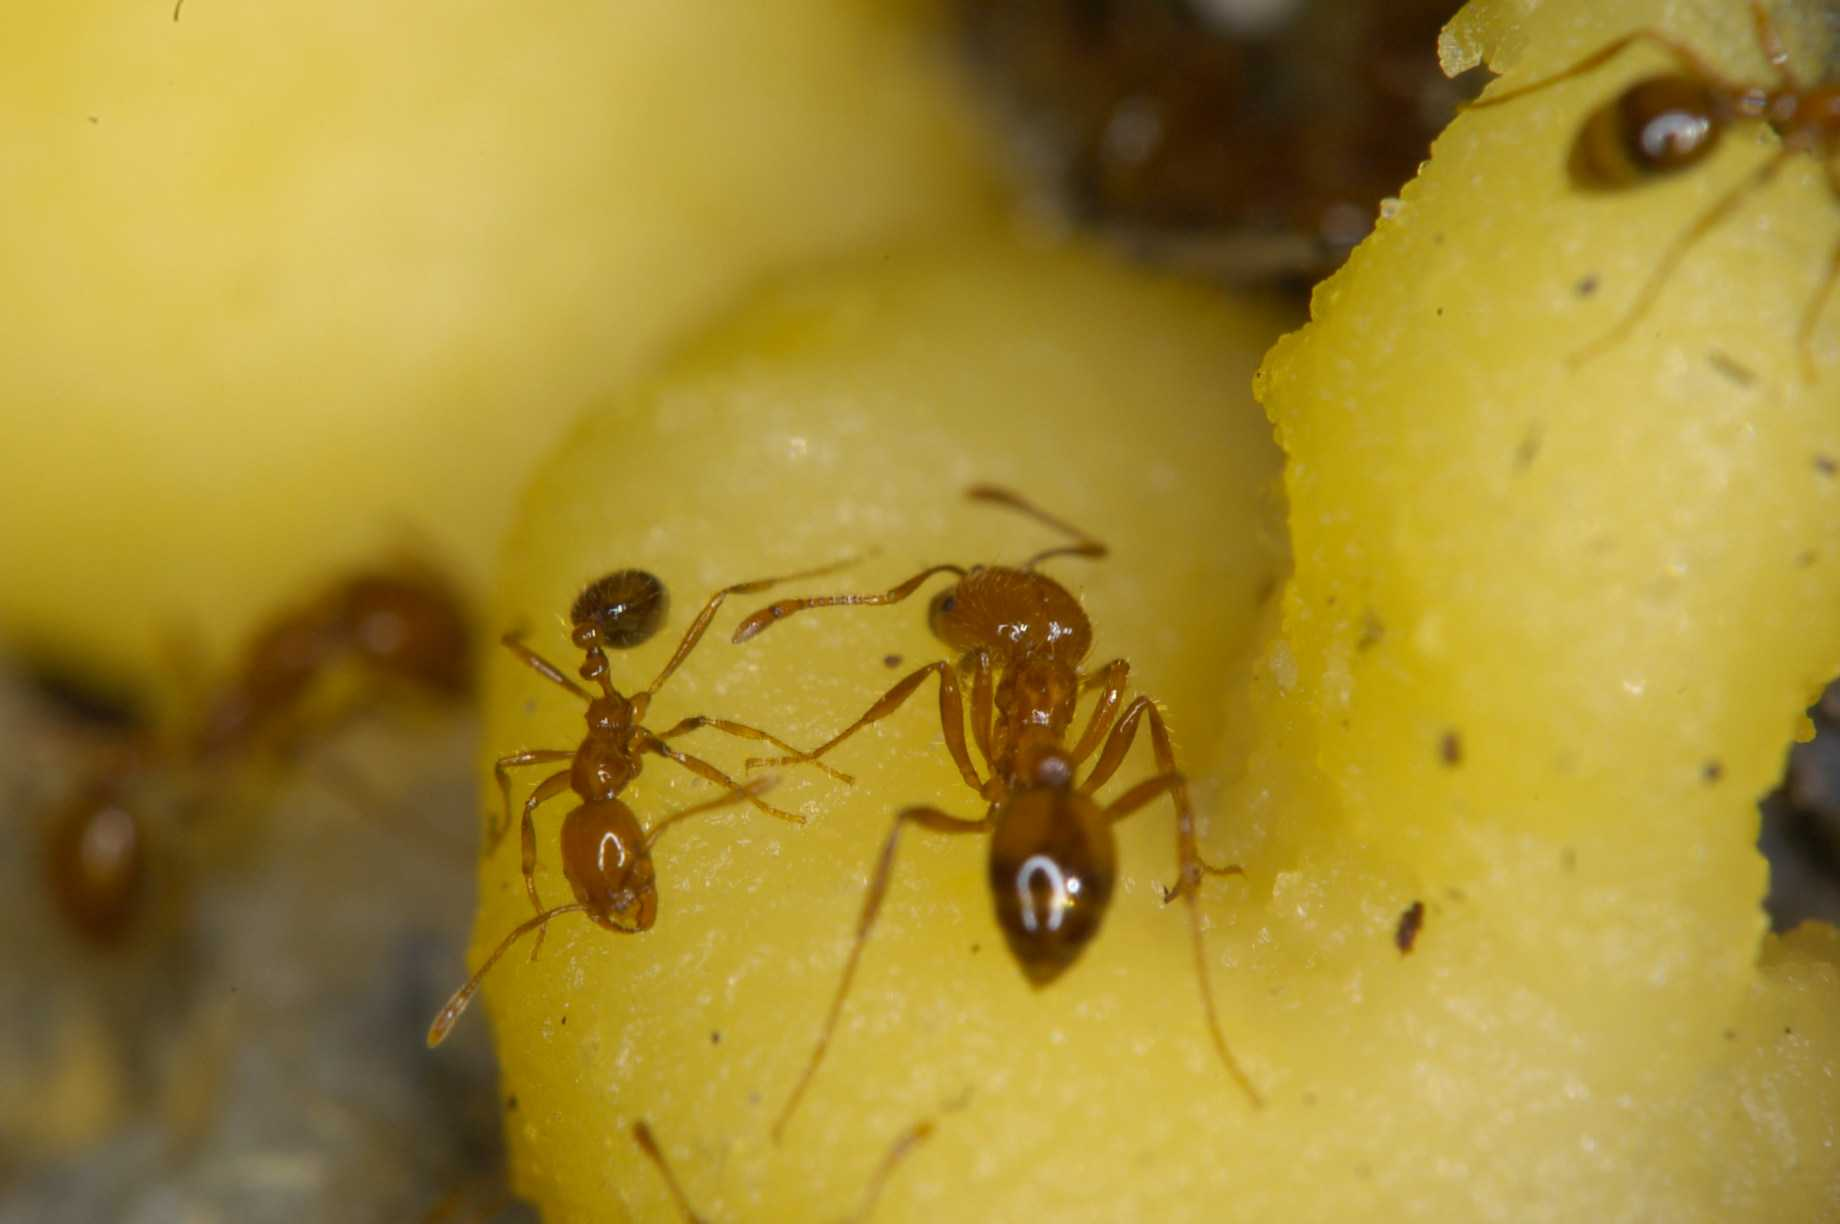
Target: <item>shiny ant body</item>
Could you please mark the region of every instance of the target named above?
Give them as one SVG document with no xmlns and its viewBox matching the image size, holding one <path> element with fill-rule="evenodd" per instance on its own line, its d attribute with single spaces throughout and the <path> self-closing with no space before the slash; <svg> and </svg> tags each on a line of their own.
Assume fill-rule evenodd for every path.
<svg viewBox="0 0 1840 1224">
<path fill-rule="evenodd" d="M 1643 28 L 1622 36 L 1560 72 L 1469 104 L 1476 109 L 1501 105 L 1595 70 L 1635 43 L 1649 43 L 1672 57 L 1678 70 L 1643 78 L 1587 118 L 1577 134 L 1568 166 L 1573 182 L 1587 189 L 1617 189 L 1663 178 L 1703 162 L 1729 127 L 1742 122 L 1763 122 L 1781 138 L 1778 150 L 1722 196 L 1673 241 L 1621 320 L 1606 334 L 1578 355 L 1582 359 L 1598 354 L 1624 337 L 1648 310 L 1689 249 L 1712 228 L 1731 215 L 1746 196 L 1768 184 L 1794 155 L 1810 155 L 1822 164 L 1836 202 L 1840 202 L 1840 79 L 1806 84 L 1791 70 L 1781 37 L 1761 0 L 1748 0 L 1758 45 L 1777 76 L 1773 84 L 1751 84 L 1721 75 L 1688 46 L 1659 29 Z M 1840 245 L 1838 241 L 1798 328 L 1797 343 L 1806 376 L 1814 378 L 1813 338 L 1816 325 L 1840 275 Z"/>
<path fill-rule="evenodd" d="M 521 872 L 534 915 L 509 932 L 476 973 L 447 1002 L 429 1029 L 427 1044 L 438 1046 L 469 1004 L 483 978 L 515 941 L 535 930 L 534 958 L 553 918 L 578 911 L 606 930 L 622 934 L 641 933 L 655 924 L 657 908 L 656 876 L 651 853 L 664 829 L 685 818 L 743 802 L 781 820 L 802 825 L 803 817 L 768 805 L 759 798 L 765 782 L 743 786 L 711 764 L 674 748 L 666 741 L 704 727 L 771 744 L 795 756 L 799 751 L 766 731 L 731 721 L 694 715 L 657 734 L 643 724 L 653 697 L 703 638 L 711 620 L 729 595 L 759 592 L 780 582 L 831 572 L 836 566 L 738 584 L 719 590 L 708 600 L 663 668 L 646 688 L 627 697 L 613 686 L 606 649 L 630 649 L 652 638 L 664 620 L 669 598 L 661 580 L 642 570 L 620 570 L 595 581 L 580 594 L 571 610 L 571 643 L 584 654 L 577 674 L 599 690 L 585 688 L 510 633 L 501 642 L 524 665 L 585 701 L 586 732 L 574 749 L 526 749 L 498 758 L 494 770 L 503 800 L 503 821 L 488 834 L 488 853 L 504 835 L 511 822 L 510 769 L 545 763 L 569 763 L 534 786 L 523 806 L 520 824 Z M 620 795 L 641 772 L 646 754 L 660 756 L 725 789 L 722 795 L 663 817 L 647 831 Z M 580 801 L 564 818 L 559 835 L 561 867 L 576 901 L 545 910 L 535 883 L 537 852 L 534 813 L 542 804 L 572 790 Z M 849 776 L 818 766 L 843 782 Z"/>
<path fill-rule="evenodd" d="M 1161 713 L 1151 699 L 1139 695 L 1120 713 L 1130 665 L 1118 658 L 1083 674 L 1080 668 L 1093 640 L 1090 622 L 1075 597 L 1035 567 L 1056 556 L 1104 557 L 1105 546 L 1004 489 L 982 485 L 968 489 L 968 497 L 1017 510 L 1065 534 L 1074 542 L 1038 553 L 1019 567 L 935 565 L 878 595 L 843 595 L 778 601 L 744 618 L 733 638 L 741 643 L 789 616 L 815 607 L 892 604 L 906 600 L 933 574 L 952 573 L 958 581 L 933 599 L 928 620 L 933 631 L 959 657 L 928 664 L 905 676 L 850 726 L 808 755 L 749 762 L 783 764 L 820 759 L 863 728 L 894 713 L 929 677 L 939 682 L 939 717 L 945 744 L 964 781 L 988 805 L 982 818 L 966 819 L 929 806 L 907 807 L 897 815 L 877 861 L 842 978 L 809 1062 L 774 1127 L 780 1137 L 823 1058 L 890 881 L 899 835 L 910 824 L 936 833 L 989 835 L 988 876 L 997 916 L 1014 959 L 1034 987 L 1045 987 L 1067 969 L 1098 932 L 1113 890 L 1117 866 L 1112 824 L 1167 794 L 1175 807 L 1179 878 L 1164 896 L 1188 905 L 1195 962 L 1209 1034 L 1223 1065 L 1255 1105 L 1263 1101 L 1223 1039 L 1209 983 L 1197 893 L 1204 875 L 1243 874 L 1239 867 L 1214 867 L 1200 857 L 1191 803 Z M 1147 722 L 1159 772 L 1102 807 L 1092 796 L 1121 766 L 1142 722 Z M 971 735 L 989 770 L 980 778 L 967 744 L 960 675 L 969 673 Z M 1082 734 L 1068 747 L 1079 696 L 1092 688 L 1100 692 Z M 1081 782 L 1075 772 L 1097 752 L 1097 760 Z"/>
</svg>

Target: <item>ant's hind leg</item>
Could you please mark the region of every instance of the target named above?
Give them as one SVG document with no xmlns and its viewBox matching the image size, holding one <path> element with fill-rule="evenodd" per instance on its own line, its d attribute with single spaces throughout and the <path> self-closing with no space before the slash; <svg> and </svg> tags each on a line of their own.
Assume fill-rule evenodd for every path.
<svg viewBox="0 0 1840 1224">
<path fill-rule="evenodd" d="M 499 758 L 494 765 L 494 772 L 503 800 L 503 820 L 488 831 L 485 853 L 490 854 L 509 829 L 512 818 L 509 769 L 537 763 L 551 763 L 572 758 L 574 750 L 525 750 Z"/>
<path fill-rule="evenodd" d="M 1821 282 L 1808 304 L 1798 331 L 1798 344 L 1805 380 L 1811 382 L 1816 380 L 1817 369 L 1814 352 L 1814 337 L 1817 324 L 1828 301 L 1833 297 L 1836 284 L 1840 282 L 1840 242 L 1833 249 Z M 1840 161 L 1830 168 L 1836 198 L 1840 198 Z"/>
<path fill-rule="evenodd" d="M 989 816 L 976 820 L 966 820 L 932 807 L 910 807 L 898 814 L 879 855 L 857 924 L 854 939 L 843 974 L 822 1027 L 818 1041 L 802 1074 L 774 1125 L 772 1132 L 775 1142 L 779 1142 L 791 1118 L 820 1065 L 834 1031 L 865 945 L 886 895 L 902 828 L 910 822 L 935 832 L 955 834 L 986 833 L 994 826 Z"/>
<path fill-rule="evenodd" d="M 806 823 L 805 817 L 772 806 L 757 797 L 755 788 L 744 786 L 708 762 L 678 751 L 648 732 L 639 750 L 651 752 L 671 760 L 683 768 L 723 787 L 730 792 L 739 792 L 746 801 L 758 810 L 777 819 L 800 825 Z"/>
<path fill-rule="evenodd" d="M 638 1120 L 633 1124 L 632 1133 L 635 1143 L 657 1169 L 682 1219 L 688 1224 L 704 1224 L 703 1218 L 696 1214 L 687 1196 L 667 1161 L 657 1140 L 645 1120 Z"/>
<path fill-rule="evenodd" d="M 532 791 L 523 808 L 520 827 L 521 845 L 521 872 L 534 912 L 541 913 L 543 909 L 534 882 L 537 851 L 534 823 L 534 811 L 541 804 L 567 791 L 572 776 L 566 771 L 549 776 Z"/>
</svg>

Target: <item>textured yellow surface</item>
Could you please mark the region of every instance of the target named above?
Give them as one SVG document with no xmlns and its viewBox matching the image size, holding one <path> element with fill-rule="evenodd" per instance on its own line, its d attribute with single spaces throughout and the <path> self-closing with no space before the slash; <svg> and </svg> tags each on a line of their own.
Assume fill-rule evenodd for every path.
<svg viewBox="0 0 1840 1224">
<path fill-rule="evenodd" d="M 538 479 L 506 559 L 499 618 L 561 654 L 559 615 L 580 583 L 617 564 L 656 568 L 678 594 L 680 628 L 702 590 L 876 546 L 846 584 L 872 590 L 932 560 L 1014 559 L 1044 542 L 1039 530 L 954 498 L 971 479 L 1012 482 L 1116 546 L 1108 562 L 1055 564 L 1099 626 L 1095 657 L 1129 654 L 1142 688 L 1165 698 L 1207 819 L 1203 849 L 1250 872 L 1207 890 L 1210 954 L 1227 1034 L 1271 1104 L 1248 1109 L 1206 1047 L 1180 912 L 1160 908 L 1154 888 L 1173 868 L 1167 814 L 1146 812 L 1121 829 L 1122 885 L 1106 930 L 1066 978 L 1035 995 L 1004 956 L 971 841 L 912 836 L 832 1051 L 783 1147 L 767 1131 L 811 1047 L 891 808 L 922 801 L 976 814 L 940 748 L 929 696 L 837 757 L 860 784 L 789 778 L 774 795 L 812 817 L 802 830 L 728 811 L 665 841 L 658 928 L 624 938 L 569 920 L 534 967 L 512 955 L 485 996 L 500 1035 L 519 1183 L 560 1220 L 669 1211 L 626 1128 L 649 1117 L 698 1206 L 715 1220 L 836 1218 L 850 1208 L 889 1141 L 923 1114 L 941 1124 L 892 1181 L 877 1220 L 1817 1220 L 1840 1203 L 1840 941 L 1825 927 L 1767 938 L 1755 808 L 1818 685 L 1840 669 L 1840 428 L 1835 325 L 1817 337 L 1821 381 L 1800 378 L 1791 337 L 1833 235 L 1832 197 L 1802 164 L 1696 248 L 1628 341 L 1581 367 L 1569 357 L 1609 327 L 1665 244 L 1767 149 L 1744 133 L 1692 175 L 1621 198 L 1578 194 L 1563 171 L 1580 114 L 1656 61 L 1642 50 L 1563 90 L 1459 119 L 1378 232 L 1316 297 L 1314 323 L 1273 350 L 1258 385 L 1284 451 L 1295 579 L 1262 609 L 1257 595 L 1282 565 L 1266 429 L 1239 391 L 1269 319 L 1081 261 L 980 249 L 795 281 L 588 422 Z M 658 704 L 659 722 L 700 711 L 757 720 L 800 742 L 840 727 L 893 679 L 881 656 L 934 657 L 918 605 L 801 617 L 739 649 L 713 642 Z M 1755 74 L 1742 7 L 1567 2 L 1473 6 L 1452 29 L 1451 56 L 1488 52 L 1515 74 L 1552 70 L 1649 18 Z M 573 744 L 580 705 L 500 659 L 487 702 L 492 749 Z M 478 953 L 524 913 L 510 847 L 484 863 Z M 649 815 L 707 792 L 655 766 L 631 793 Z M 1419 900 L 1425 920 L 1410 955 L 1394 945 L 1400 915 Z M 660 642 L 615 667 L 638 683 L 668 648 Z M 545 895 L 564 894 L 548 856 Z"/>
<path fill-rule="evenodd" d="M 558 1221 L 666 1211 L 661 1186 L 626 1134 L 633 1118 L 651 1120 L 700 1209 L 714 1219 L 829 1219 L 854 1207 L 872 1168 L 903 1128 L 942 1109 L 939 1134 L 897 1174 L 878 1219 L 1019 1218 L 1047 1205 L 1086 1219 L 1163 1199 L 1160 1182 L 1130 1186 L 1122 1171 L 1176 1151 L 1192 1179 L 1203 1132 L 1237 1134 L 1254 1119 L 1207 1046 L 1182 911 L 1162 907 L 1156 884 L 1173 877 L 1173 820 L 1162 804 L 1120 826 L 1120 886 L 1104 931 L 1064 979 L 1037 995 L 1010 960 L 990 909 L 983 839 L 911 835 L 832 1051 L 781 1148 L 767 1132 L 804 1062 L 839 974 L 872 861 L 896 808 L 920 801 L 981 815 L 942 747 L 932 686 L 836 756 L 858 785 L 788 774 L 771 798 L 812 818 L 802 829 L 733 809 L 676 829 L 659 846 L 660 918 L 651 932 L 625 938 L 564 918 L 535 966 L 514 950 L 484 996 L 498 1026 L 518 1182 Z M 670 585 L 675 611 L 660 639 L 612 661 L 631 688 L 649 681 L 706 594 L 727 583 L 858 554 L 852 570 L 796 589 L 881 589 L 934 561 L 1017 563 L 1055 538 L 1037 525 L 959 496 L 973 480 L 1008 483 L 1102 537 L 1115 551 L 1107 561 L 1054 561 L 1051 570 L 1084 599 L 1097 631 L 1093 661 L 1127 655 L 1140 688 L 1166 700 L 1179 750 L 1201 751 L 1245 724 L 1222 677 L 1242 671 L 1261 601 L 1282 571 L 1274 447 L 1247 389 L 1255 361 L 1286 318 L 1084 256 L 974 243 L 952 253 L 899 255 L 798 280 L 766 295 L 651 381 L 594 412 L 541 473 L 508 548 L 499 623 L 535 626 L 532 644 L 565 661 L 562 618 L 578 587 L 612 567 L 643 565 Z M 906 671 L 942 654 L 925 625 L 926 596 L 892 608 L 816 611 L 735 647 L 726 637 L 761 597 L 736 600 L 653 708 L 658 727 L 695 712 L 749 720 L 803 744 L 837 731 Z M 487 743 L 492 752 L 577 742 L 582 704 L 504 657 L 489 672 Z M 484 863 L 477 954 L 526 914 L 513 841 Z M 1254 950 L 1258 909 L 1234 882 L 1209 895 L 1223 979 Z M 646 819 L 709 795 L 710 787 L 658 762 L 628 792 Z M 554 857 L 562 800 L 540 817 L 540 886 L 551 903 L 568 897 Z M 1230 979 L 1220 989 L 1228 1033 L 1248 1033 L 1253 1004 Z M 706 732 L 692 738 L 712 761 L 738 768 L 749 747 Z M 1153 768 L 1142 743 L 1120 777 L 1128 785 Z"/>
<path fill-rule="evenodd" d="M 333 569 L 392 550 L 430 553 L 481 587 L 529 467 L 584 405 L 767 269 L 982 213 L 994 185 L 924 5 L 812 0 L 714 6 L 655 0 L 537 5 L 343 0 L 255 6 L 192 0 L 175 25 L 168 5 L 82 3 L 21 6 L 0 46 L 0 137 L 7 184 L 0 201 L 0 411 L 8 424 L 0 458 L 0 638 L 158 671 L 160 640 L 186 634 L 217 650 L 290 593 L 317 587 Z"/>
</svg>

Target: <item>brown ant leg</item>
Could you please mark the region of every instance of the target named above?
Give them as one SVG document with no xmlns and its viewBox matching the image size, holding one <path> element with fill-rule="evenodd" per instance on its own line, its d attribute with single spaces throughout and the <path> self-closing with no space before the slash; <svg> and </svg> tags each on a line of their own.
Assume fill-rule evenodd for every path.
<svg viewBox="0 0 1840 1224">
<path fill-rule="evenodd" d="M 539 763 L 549 763 L 572 759 L 575 754 L 574 750 L 524 750 L 498 759 L 493 766 L 503 801 L 503 819 L 494 829 L 488 830 L 485 852 L 490 854 L 510 828 L 512 813 L 510 768 Z"/>
<path fill-rule="evenodd" d="M 910 807 L 899 812 L 880 852 L 857 924 L 853 943 L 837 990 L 833 998 L 816 1045 L 806 1067 L 772 1129 L 775 1142 L 780 1142 L 794 1111 L 812 1081 L 826 1051 L 860 960 L 862 952 L 886 894 L 902 829 L 909 822 L 935 832 L 954 834 L 988 833 L 995 825 L 989 814 L 978 820 L 967 820 L 931 807 Z"/>
<path fill-rule="evenodd" d="M 975 743 L 987 764 L 995 760 L 992 751 L 994 712 L 993 667 L 988 651 L 975 652 L 973 678 L 971 723 Z"/>
<path fill-rule="evenodd" d="M 705 604 L 686 632 L 677 649 L 655 679 L 635 700 L 647 699 L 655 694 L 702 639 L 709 624 L 729 595 L 758 593 L 786 582 L 818 577 L 836 572 L 855 563 L 855 558 L 851 557 L 823 566 L 778 576 L 735 584 L 717 591 Z"/>
<path fill-rule="evenodd" d="M 448 1000 L 431 1025 L 426 1036 L 426 1045 L 431 1048 L 439 1046 L 470 1003 L 484 977 L 516 940 L 533 930 L 546 930 L 548 923 L 556 917 L 575 912 L 587 912 L 588 906 L 578 903 L 569 903 L 541 913 L 525 921 L 508 933 L 476 973 Z"/>
<path fill-rule="evenodd" d="M 775 602 L 745 617 L 733 633 L 731 640 L 735 645 L 747 641 L 772 624 L 798 612 L 817 607 L 894 604 L 906 600 L 927 578 L 940 573 L 952 573 L 962 578 L 966 573 L 965 568 L 955 565 L 936 565 L 928 568 L 881 594 L 810 597 Z"/>
<path fill-rule="evenodd" d="M 537 845 L 534 827 L 534 811 L 540 804 L 569 791 L 572 773 L 564 771 L 549 776 L 535 787 L 524 804 L 520 825 L 521 847 L 521 867 L 526 889 L 534 911 L 541 913 L 543 908 L 536 889 L 534 878 L 537 856 Z M 540 938 L 536 947 L 542 946 Z"/>
<path fill-rule="evenodd" d="M 1501 105 L 1593 71 L 1633 44 L 1640 42 L 1650 43 L 1674 58 L 1688 75 L 1705 81 L 1724 91 L 1741 92 L 1741 88 L 1718 73 L 1687 45 L 1656 29 L 1643 28 L 1622 36 L 1559 72 L 1523 85 L 1463 104 L 1463 109 L 1478 109 Z"/>
<path fill-rule="evenodd" d="M 847 785 L 853 785 L 854 777 L 816 760 L 809 760 L 801 750 L 764 730 L 732 721 L 704 716 L 690 716 L 657 735 L 659 739 L 666 740 L 706 727 L 737 737 L 770 743 L 803 762 L 811 764 L 835 780 Z"/>
<path fill-rule="evenodd" d="M 671 1170 L 654 1135 L 645 1121 L 637 1120 L 632 1127 L 632 1134 L 635 1142 L 657 1169 L 681 1215 L 688 1224 L 704 1224 L 703 1219 L 695 1213 L 686 1194 Z"/>
<path fill-rule="evenodd" d="M 836 736 L 807 755 L 779 758 L 754 758 L 747 761 L 749 767 L 804 763 L 821 757 L 863 728 L 892 714 L 913 694 L 929 675 L 937 674 L 940 685 L 940 721 L 946 744 L 965 782 L 980 794 L 984 793 L 985 784 L 979 779 L 965 740 L 963 700 L 951 663 L 940 661 L 923 666 L 899 681 L 857 720 Z"/>
<path fill-rule="evenodd" d="M 754 796 L 765 793 L 777 782 L 773 776 L 753 780 L 724 795 L 674 812 L 658 820 L 645 835 L 644 844 L 648 852 L 654 849 L 663 831 L 682 820 L 750 800 Z"/>
<path fill-rule="evenodd" d="M 1049 514 L 1013 491 L 996 485 L 976 484 L 965 490 L 969 499 L 995 503 L 1019 512 L 1068 536 L 1075 543 L 1042 552 L 1028 559 L 1020 568 L 1031 572 L 1039 563 L 1058 556 L 1079 556 L 1098 560 L 1107 556 L 1109 551 L 1105 545 L 1065 521 Z"/>
<path fill-rule="evenodd" d="M 1776 71 L 1784 88 L 1792 92 L 1799 92 L 1803 87 L 1789 65 L 1789 57 L 1776 27 L 1765 5 L 1759 0 L 1751 0 L 1749 5 L 1758 44 L 1767 60 Z"/>
<path fill-rule="evenodd" d="M 1229 1048 L 1221 1028 L 1212 989 L 1196 887 L 1203 867 L 1192 841 L 1192 819 L 1188 816 L 1185 779 L 1179 772 L 1170 769 L 1133 787 L 1106 807 L 1105 814 L 1114 824 L 1166 793 L 1173 798 L 1178 808 L 1178 848 L 1183 880 L 1177 891 L 1185 898 L 1190 921 L 1191 948 L 1209 1034 L 1221 1062 L 1255 1108 L 1263 1108 L 1265 1101 Z M 1244 874 L 1239 867 L 1208 869 L 1220 874 Z M 1153 737 L 1161 730 L 1154 710 L 1151 706 Z M 1183 846 L 1180 832 L 1185 825 L 1191 830 L 1188 844 Z M 1165 755 L 1159 750 L 1159 761 Z"/>
<path fill-rule="evenodd" d="M 730 792 L 742 792 L 747 802 L 763 813 L 794 824 L 802 825 L 806 823 L 804 816 L 782 810 L 765 803 L 747 788 L 707 762 L 676 750 L 651 733 L 643 732 L 643 741 L 639 745 L 639 750 L 653 753 L 671 760 L 683 768 L 723 787 Z"/>
<path fill-rule="evenodd" d="M 1730 215 L 1746 196 L 1766 186 L 1798 150 L 1786 144 L 1722 196 L 1670 245 L 1620 321 L 1600 338 L 1577 353 L 1572 360 L 1577 365 L 1598 356 L 1625 337 L 1653 305 L 1665 283 L 1695 242 Z"/>
<path fill-rule="evenodd" d="M 546 659 L 524 645 L 516 633 L 508 633 L 501 638 L 501 644 L 533 670 L 590 703 L 594 699 L 594 695 Z"/>
<path fill-rule="evenodd" d="M 1239 866 L 1218 867 L 1207 862 L 1199 852 L 1193 816 L 1185 783 L 1176 772 L 1173 749 L 1159 710 L 1151 699 L 1141 696 L 1133 701 L 1108 738 L 1099 760 L 1080 788 L 1083 793 L 1091 795 L 1108 781 L 1122 763 L 1134 742 L 1138 722 L 1146 714 L 1150 721 L 1154 756 L 1162 776 L 1176 776 L 1176 781 L 1169 786 L 1177 811 L 1178 852 L 1181 874 L 1175 887 L 1164 887 L 1164 903 L 1195 892 L 1202 874 L 1221 876 L 1244 875 Z"/>
<path fill-rule="evenodd" d="M 1840 282 L 1840 244 L 1836 244 L 1821 282 L 1804 313 L 1798 332 L 1798 344 L 1805 380 L 1811 382 L 1816 380 L 1817 369 L 1814 354 L 1813 343 L 1816 327 L 1826 302 L 1832 297 L 1836 284 Z M 1830 166 L 1830 177 L 1834 180 L 1835 197 L 1840 198 L 1840 161 Z"/>
<path fill-rule="evenodd" d="M 857 1211 L 845 1219 L 845 1224 L 867 1224 L 888 1182 L 899 1165 L 919 1146 L 932 1138 L 936 1128 L 933 1119 L 924 1119 L 903 1132 L 891 1145 L 871 1177 Z"/>
<path fill-rule="evenodd" d="M 1082 690 L 1097 687 L 1104 689 L 1092 712 L 1087 728 L 1072 753 L 1073 762 L 1076 767 L 1087 759 L 1103 742 L 1115 719 L 1129 675 L 1129 662 L 1123 659 L 1115 659 L 1096 670 L 1081 682 Z"/>
</svg>

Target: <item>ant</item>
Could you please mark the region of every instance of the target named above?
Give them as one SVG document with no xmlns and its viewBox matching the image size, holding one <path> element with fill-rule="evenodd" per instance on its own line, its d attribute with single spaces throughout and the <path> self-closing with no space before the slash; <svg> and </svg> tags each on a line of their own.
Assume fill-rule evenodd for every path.
<svg viewBox="0 0 1840 1224">
<path fill-rule="evenodd" d="M 901 1163 L 917 1148 L 932 1138 L 937 1124 L 929 1118 L 908 1127 L 891 1144 L 871 1176 L 857 1210 L 845 1218 L 845 1224 L 857 1224 L 870 1218 L 888 1182 Z M 651 1128 L 642 1118 L 634 1123 L 631 1130 L 635 1143 L 658 1170 L 685 1224 L 706 1224 L 705 1218 L 695 1212 L 686 1193 L 671 1169 Z"/>
<path fill-rule="evenodd" d="M 1197 892 L 1204 875 L 1244 875 L 1239 866 L 1215 867 L 1200 856 L 1185 778 L 1177 769 L 1164 719 L 1152 699 L 1139 695 L 1119 714 L 1130 666 L 1122 657 L 1084 674 L 1078 668 L 1091 647 L 1092 627 L 1079 602 L 1060 584 L 1037 571 L 1040 563 L 1059 556 L 1105 557 L 1106 546 L 1003 488 L 976 484 L 966 496 L 1019 511 L 1074 541 L 1036 554 L 1019 567 L 932 565 L 882 594 L 811 597 L 777 602 L 743 618 L 733 637 L 738 644 L 796 613 L 815 607 L 894 604 L 906 599 L 934 574 L 951 573 L 958 581 L 932 598 L 929 627 L 960 658 L 930 663 L 902 678 L 851 725 L 809 755 L 749 761 L 749 765 L 800 763 L 822 757 L 868 725 L 893 714 L 930 676 L 939 679 L 939 719 L 946 747 L 966 784 L 989 805 L 981 819 L 965 819 L 927 805 L 899 812 L 880 853 L 856 928 L 854 943 L 815 1049 L 773 1129 L 778 1140 L 820 1065 L 890 881 L 899 835 L 909 823 L 940 834 L 990 835 L 988 875 L 998 920 L 1014 958 L 1034 988 L 1045 987 L 1067 969 L 1096 935 L 1111 897 L 1117 865 L 1111 825 L 1167 794 L 1175 806 L 1179 879 L 1164 895 L 1188 904 L 1195 964 L 1209 1033 L 1223 1065 L 1256 1107 L 1263 1100 L 1230 1051 L 1219 1026 L 1207 970 Z M 1146 720 L 1159 772 L 1102 807 L 1091 796 L 1115 774 Z M 971 732 L 990 773 L 981 779 L 967 747 L 959 673 L 971 674 Z M 1089 689 L 1101 690 L 1084 731 L 1070 749 L 1067 744 L 1080 695 Z M 1083 782 L 1076 784 L 1075 771 L 1097 751 L 1098 758 Z"/>
<path fill-rule="evenodd" d="M 711 764 L 673 748 L 665 741 L 704 727 L 766 743 L 798 756 L 798 749 L 764 730 L 726 720 L 694 715 L 657 734 L 643 724 L 652 698 L 703 638 L 712 619 L 728 596 L 762 591 L 781 582 L 834 572 L 838 564 L 795 574 L 741 583 L 718 590 L 705 604 L 652 684 L 628 698 L 613 686 L 606 649 L 630 649 L 650 639 L 662 625 L 669 601 L 663 582 L 645 570 L 629 569 L 610 573 L 586 587 L 571 606 L 571 643 L 585 655 L 578 676 L 599 686 L 597 694 L 570 679 L 559 667 L 524 645 L 515 631 L 500 641 L 523 664 L 586 702 L 586 734 L 575 749 L 524 749 L 499 758 L 493 767 L 503 801 L 503 819 L 488 835 L 488 854 L 511 825 L 510 769 L 544 763 L 570 763 L 535 786 L 523 805 L 520 830 L 522 876 L 534 915 L 509 932 L 479 970 L 451 997 L 428 1030 L 427 1045 L 438 1046 L 466 1008 L 485 975 L 517 939 L 534 930 L 539 934 L 530 957 L 536 958 L 551 919 L 579 911 L 607 930 L 623 934 L 641 933 L 654 925 L 657 907 L 656 881 L 651 852 L 665 829 L 683 819 L 741 802 L 792 824 L 804 824 L 804 817 L 768 805 L 759 798 L 766 782 L 743 786 Z M 659 755 L 726 790 L 720 797 L 671 813 L 645 831 L 620 794 L 642 771 L 644 754 Z M 538 806 L 572 789 L 581 802 L 564 817 L 559 836 L 562 869 L 577 901 L 545 910 L 535 884 L 537 849 L 534 814 Z M 818 768 L 846 784 L 851 777 L 821 764 Z"/>
<path fill-rule="evenodd" d="M 1693 244 L 1732 213 L 1745 197 L 1769 184 L 1793 156 L 1807 153 L 1823 162 L 1830 190 L 1840 202 L 1840 78 L 1804 84 L 1791 69 L 1779 32 L 1761 0 L 1748 0 L 1757 42 L 1776 75 L 1775 85 L 1748 84 L 1722 75 L 1690 48 L 1658 28 L 1637 28 L 1560 72 L 1469 104 L 1477 108 L 1501 105 L 1597 69 L 1631 45 L 1646 41 L 1675 59 L 1679 70 L 1643 78 L 1587 118 L 1578 132 L 1568 166 L 1574 183 L 1589 189 L 1617 189 L 1670 175 L 1702 162 L 1730 126 L 1751 120 L 1767 124 L 1781 138 L 1778 150 L 1722 196 L 1673 242 L 1620 321 L 1607 333 L 1577 356 L 1580 361 L 1600 353 L 1624 337 L 1652 306 L 1662 288 Z M 1836 245 L 1798 328 L 1797 343 L 1806 379 L 1814 381 L 1813 336 L 1818 319 L 1840 276 L 1840 243 Z"/>
</svg>

